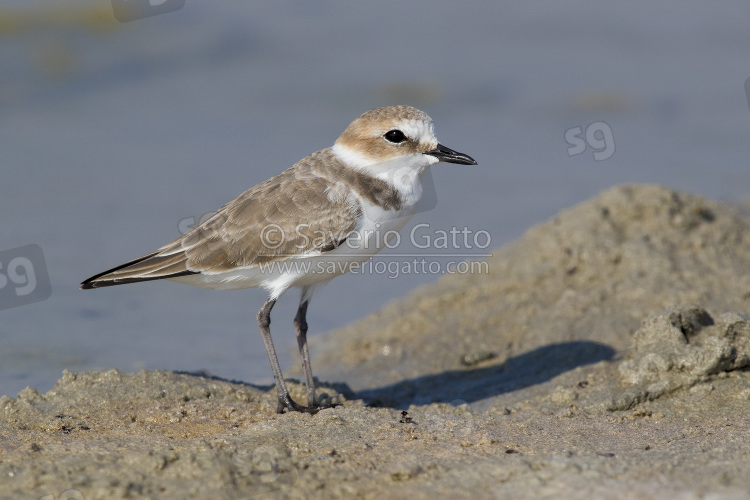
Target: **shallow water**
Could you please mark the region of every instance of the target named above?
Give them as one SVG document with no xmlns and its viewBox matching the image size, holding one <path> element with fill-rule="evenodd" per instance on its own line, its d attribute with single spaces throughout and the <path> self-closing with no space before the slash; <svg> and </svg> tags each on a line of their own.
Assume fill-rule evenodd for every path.
<svg viewBox="0 0 750 500">
<path fill-rule="evenodd" d="M 747 77 L 748 2 L 680 3 L 678 9 L 641 2 L 606 7 L 568 1 L 549 6 L 464 2 L 460 8 L 432 1 L 359 4 L 332 1 L 267 4 L 187 2 L 182 10 L 124 24 L 89 14 L 97 4 L 108 14 L 108 3 L 55 1 L 67 14 L 47 10 L 54 2 L 38 1 L 31 10 L 22 2 L 6 2 L 0 11 L 16 28 L 0 31 L 0 136 L 3 140 L 0 168 L 0 262 L 7 273 L 13 250 L 33 243 L 43 250 L 52 290 L 50 298 L 15 306 L 12 279 L 0 293 L 0 393 L 13 395 L 27 385 L 48 391 L 64 368 L 82 370 L 91 368 L 205 370 L 222 377 L 268 384 L 271 374 L 254 319 L 266 296 L 260 290 L 212 292 L 170 283 L 149 283 L 82 292 L 77 283 L 93 274 L 146 253 L 177 237 L 186 225 L 311 152 L 329 146 L 352 119 L 374 106 L 408 103 L 432 115 L 440 141 L 479 160 L 479 167 L 439 165 L 432 170 L 437 202 L 434 209 L 418 214 L 404 231 L 403 244 L 378 258 L 382 262 L 404 262 L 403 254 L 456 253 L 461 257 L 426 257 L 441 264 L 488 251 L 480 248 L 413 248 L 407 237 L 417 223 L 428 223 L 428 236 L 453 228 L 491 235 L 490 249 L 521 235 L 525 229 L 611 185 L 624 182 L 660 183 L 717 199 L 740 200 L 749 195 L 750 113 L 744 87 Z M 308 317 L 313 336 L 367 315 L 417 286 L 438 279 L 434 273 L 386 273 L 338 278 L 315 295 Z M 298 298 L 291 291 L 274 310 L 272 329 L 286 369 L 296 362 L 291 322 Z"/>
</svg>

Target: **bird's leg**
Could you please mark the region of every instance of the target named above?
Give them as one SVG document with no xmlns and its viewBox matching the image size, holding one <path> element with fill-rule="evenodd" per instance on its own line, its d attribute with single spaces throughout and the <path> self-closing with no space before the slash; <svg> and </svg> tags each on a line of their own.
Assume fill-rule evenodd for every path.
<svg viewBox="0 0 750 500">
<path fill-rule="evenodd" d="M 308 395 L 307 400 L 308 406 L 313 407 L 318 406 L 316 395 L 315 384 L 313 377 L 308 347 L 306 338 L 308 327 L 306 320 L 306 314 L 309 300 L 305 298 L 305 292 L 303 291 L 303 297 L 300 302 L 298 310 L 294 320 L 295 332 L 300 354 L 301 355 L 306 384 Z"/>
<path fill-rule="evenodd" d="M 282 413 L 285 407 L 291 411 L 305 412 L 314 414 L 324 408 L 318 407 L 306 407 L 298 404 L 291 399 L 289 392 L 284 380 L 272 340 L 270 330 L 270 313 L 277 300 L 270 297 L 265 303 L 258 313 L 257 318 L 260 331 L 268 356 L 277 390 L 278 404 L 276 409 L 277 413 Z"/>
</svg>

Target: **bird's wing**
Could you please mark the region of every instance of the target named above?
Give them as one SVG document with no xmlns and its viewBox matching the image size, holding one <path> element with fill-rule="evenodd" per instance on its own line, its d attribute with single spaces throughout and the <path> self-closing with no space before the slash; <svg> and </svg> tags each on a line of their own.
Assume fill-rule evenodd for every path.
<svg viewBox="0 0 750 500">
<path fill-rule="evenodd" d="M 321 169 L 320 159 L 330 160 L 330 154 L 318 157 L 324 150 L 301 161 L 293 167 L 245 192 L 224 206 L 212 216 L 182 236 L 152 253 L 92 277 L 82 283 L 82 289 L 181 276 L 198 273 L 215 274 L 233 269 L 329 251 L 339 245 L 356 227 L 361 208 L 346 185 L 336 181 L 330 165 Z"/>
</svg>

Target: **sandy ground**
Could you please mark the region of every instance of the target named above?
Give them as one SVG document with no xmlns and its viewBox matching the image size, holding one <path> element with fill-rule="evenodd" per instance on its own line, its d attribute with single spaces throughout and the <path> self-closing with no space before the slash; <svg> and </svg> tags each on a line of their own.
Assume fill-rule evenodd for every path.
<svg viewBox="0 0 750 500">
<path fill-rule="evenodd" d="M 529 230 L 523 238 L 492 253 L 487 273 L 447 276 L 347 328 L 313 340 L 313 364 L 326 398 L 342 404 L 316 415 L 274 414 L 273 390 L 201 375 L 154 371 L 131 374 L 114 371 L 68 373 L 45 395 L 27 387 L 17 398 L 0 397 L 0 499 L 43 499 L 198 498 L 222 499 L 277 498 L 746 498 L 750 487 L 750 310 L 750 223 L 740 209 L 660 186 L 617 186 Z M 302 385 L 291 384 L 298 400 L 304 400 Z"/>
</svg>

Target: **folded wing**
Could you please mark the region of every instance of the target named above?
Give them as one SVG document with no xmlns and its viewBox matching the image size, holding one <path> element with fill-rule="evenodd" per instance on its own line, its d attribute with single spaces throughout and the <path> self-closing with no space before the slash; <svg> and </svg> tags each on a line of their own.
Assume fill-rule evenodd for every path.
<svg viewBox="0 0 750 500">
<path fill-rule="evenodd" d="M 320 254 L 336 247 L 356 228 L 357 220 L 361 214 L 359 206 L 348 189 L 337 181 L 336 170 L 343 167 L 331 161 L 329 150 L 324 150 L 308 157 L 286 171 L 248 190 L 223 207 L 211 217 L 177 239 L 154 252 L 89 278 L 82 283 L 82 288 L 87 289 L 135 282 L 169 278 L 199 273 L 217 274 L 241 267 L 253 266 L 267 262 Z"/>
</svg>

